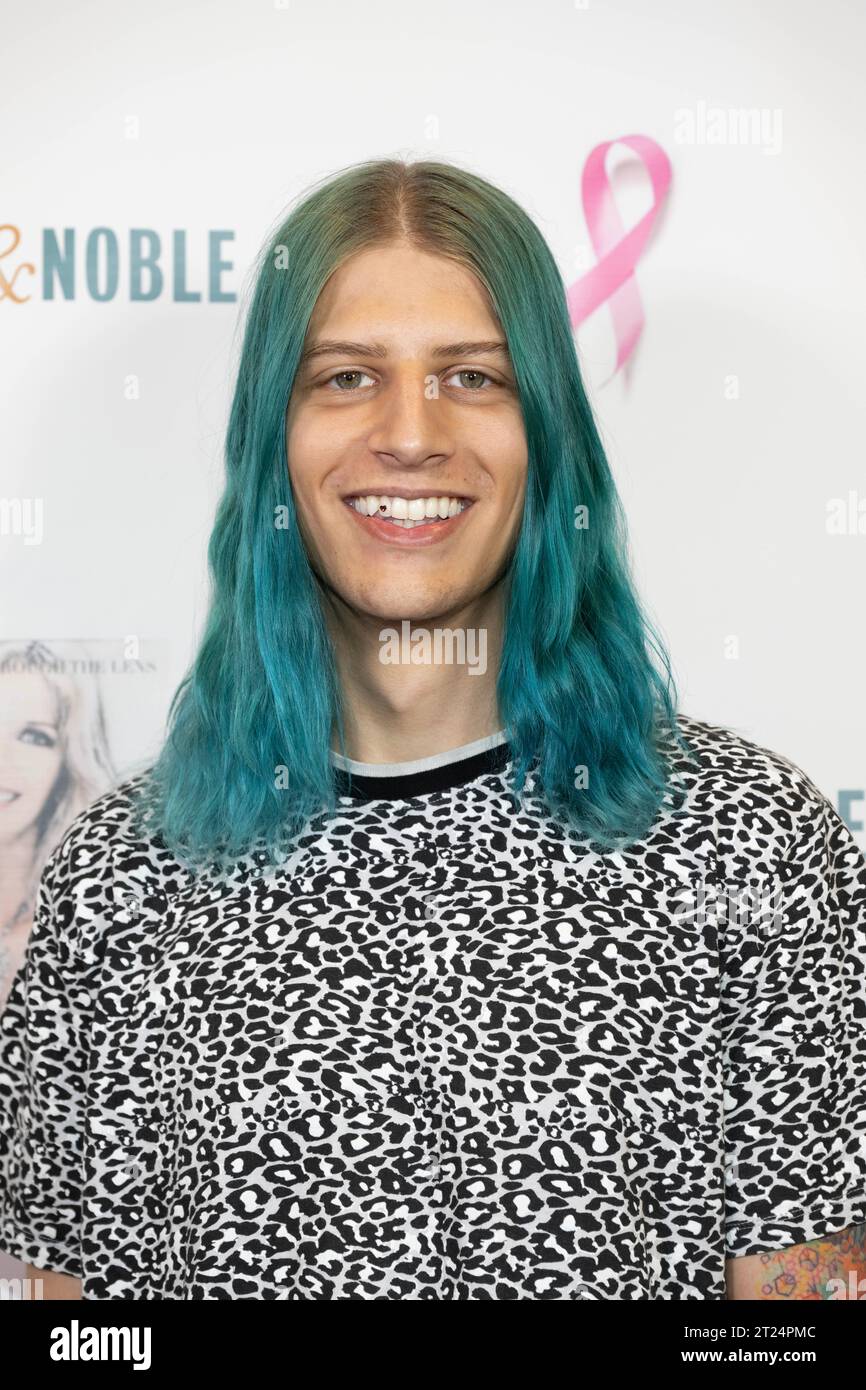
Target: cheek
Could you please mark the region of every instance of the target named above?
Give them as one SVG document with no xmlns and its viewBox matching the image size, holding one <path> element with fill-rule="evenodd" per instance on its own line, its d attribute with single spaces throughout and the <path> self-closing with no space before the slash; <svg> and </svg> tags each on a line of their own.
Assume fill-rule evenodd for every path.
<svg viewBox="0 0 866 1390">
<path fill-rule="evenodd" d="M 19 763 L 24 776 L 24 784 L 20 789 L 27 804 L 28 813 L 42 805 L 51 790 L 61 763 L 61 752 L 59 746 L 52 749 L 30 745 L 24 745 Z"/>
<path fill-rule="evenodd" d="M 505 484 L 505 489 L 517 492 L 524 484 L 528 458 L 528 451 L 521 416 L 509 414 L 479 420 L 474 448 L 496 482 Z"/>
<path fill-rule="evenodd" d="M 332 540 L 333 506 L 337 500 L 323 483 L 334 466 L 336 440 L 334 429 L 323 429 L 320 423 L 300 416 L 287 424 L 286 441 L 289 481 L 299 534 L 309 562 L 316 575 L 334 574 L 336 560 Z"/>
<path fill-rule="evenodd" d="M 503 467 L 510 479 L 516 492 L 522 490 L 525 485 L 528 462 L 528 449 L 525 436 L 521 428 L 520 432 L 510 431 L 502 443 L 502 449 Z"/>
<path fill-rule="evenodd" d="M 313 456 L 314 432 L 302 417 L 297 417 L 287 422 L 286 433 L 286 451 L 289 475 L 294 488 L 300 492 L 308 479 L 311 469 L 311 460 Z"/>
<path fill-rule="evenodd" d="M 334 481 L 328 477 L 348 458 L 350 442 L 341 431 L 339 424 L 332 421 L 326 424 L 323 420 L 301 415 L 287 427 L 286 444 L 289 477 L 297 507 L 307 515 L 312 523 L 326 509 L 332 505 L 336 489 Z"/>
</svg>

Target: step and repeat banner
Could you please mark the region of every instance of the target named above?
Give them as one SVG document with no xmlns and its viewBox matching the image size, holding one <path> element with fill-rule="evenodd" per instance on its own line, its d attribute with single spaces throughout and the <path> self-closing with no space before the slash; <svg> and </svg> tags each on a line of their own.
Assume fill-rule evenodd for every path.
<svg viewBox="0 0 866 1390">
<path fill-rule="evenodd" d="M 866 851 L 866 465 L 864 461 L 864 188 L 861 167 L 863 7 L 855 0 L 827 4 L 604 0 L 438 4 L 209 0 L 48 4 L 5 14 L 0 199 L 0 350 L 3 362 L 0 556 L 0 1003 L 24 954 L 40 867 L 72 817 L 105 789 L 147 765 L 159 746 L 170 698 L 190 659 L 206 608 L 206 545 L 222 480 L 222 445 L 252 261 L 269 228 L 312 182 L 362 159 L 449 159 L 499 184 L 529 211 L 550 243 L 562 273 L 583 370 L 629 519 L 636 582 L 671 651 L 685 712 L 735 729 L 798 762 L 829 797 Z M 0 1276 L 21 1271 L 0 1255 Z"/>
</svg>

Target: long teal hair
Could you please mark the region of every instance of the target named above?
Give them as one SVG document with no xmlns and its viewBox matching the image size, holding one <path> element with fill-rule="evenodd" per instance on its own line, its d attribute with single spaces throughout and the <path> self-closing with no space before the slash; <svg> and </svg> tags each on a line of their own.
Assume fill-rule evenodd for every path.
<svg viewBox="0 0 866 1390">
<path fill-rule="evenodd" d="M 666 802 L 678 813 L 682 800 L 670 756 L 674 746 L 691 753 L 676 719 L 677 695 L 665 646 L 642 609 L 630 579 L 625 518 L 580 375 L 564 285 L 548 246 L 532 220 L 510 196 L 480 177 L 449 163 L 386 160 L 354 165 L 312 188 L 267 240 L 257 261 L 226 441 L 226 481 L 208 548 L 213 595 L 200 647 L 170 706 L 167 737 L 140 795 L 141 822 L 187 863 L 229 866 L 253 850 L 276 862 L 311 818 L 336 807 L 330 753 L 332 728 L 343 738 L 341 695 L 315 577 L 297 526 L 288 473 L 285 416 L 310 317 L 326 280 L 348 257 L 370 245 L 402 239 L 467 266 L 485 287 L 508 343 L 526 430 L 528 474 L 522 523 L 506 578 L 506 618 L 497 689 L 500 716 L 511 746 L 513 796 L 519 805 L 530 767 L 535 775 L 534 797 L 577 834 L 604 849 L 624 847 L 645 835 Z"/>
</svg>

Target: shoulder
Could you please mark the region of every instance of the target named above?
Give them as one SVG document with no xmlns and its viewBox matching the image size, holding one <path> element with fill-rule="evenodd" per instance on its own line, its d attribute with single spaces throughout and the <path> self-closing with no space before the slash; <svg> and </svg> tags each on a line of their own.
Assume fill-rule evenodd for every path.
<svg viewBox="0 0 866 1390">
<path fill-rule="evenodd" d="M 139 795 L 145 789 L 150 771 L 146 769 L 103 793 L 75 817 L 46 861 L 42 876 L 43 891 L 60 915 L 61 924 L 74 915 L 79 922 L 99 917 L 101 909 L 116 903 L 124 889 L 141 888 L 166 894 L 178 891 L 192 881 L 193 875 L 169 853 L 157 838 L 142 834 L 135 823 Z"/>
<path fill-rule="evenodd" d="M 695 753 L 704 778 L 734 792 L 761 787 L 766 793 L 812 804 L 827 800 L 804 769 L 792 760 L 779 752 L 759 744 L 740 731 L 731 727 L 712 724 L 680 713 L 677 717 L 678 727 Z"/>
<path fill-rule="evenodd" d="M 818 851 L 829 822 L 841 824 L 833 807 L 805 770 L 788 757 L 753 740 L 737 729 L 716 725 L 680 713 L 676 722 L 694 757 L 690 760 L 677 752 L 672 762 L 688 790 L 692 813 L 712 822 L 720 863 L 739 873 L 748 868 L 771 870 L 780 862 L 797 860 Z"/>
</svg>

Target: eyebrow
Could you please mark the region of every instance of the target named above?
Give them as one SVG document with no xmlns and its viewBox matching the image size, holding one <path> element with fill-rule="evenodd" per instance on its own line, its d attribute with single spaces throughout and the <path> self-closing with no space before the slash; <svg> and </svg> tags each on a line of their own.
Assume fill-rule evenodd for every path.
<svg viewBox="0 0 866 1390">
<path fill-rule="evenodd" d="M 323 340 L 312 344 L 301 353 L 300 366 L 316 357 L 333 355 L 382 359 L 388 356 L 388 349 L 380 343 L 364 343 L 342 340 Z M 510 358 L 507 343 L 501 340 L 485 340 L 481 341 L 461 341 L 435 347 L 430 354 L 435 358 L 445 358 L 497 354 Z"/>
</svg>

